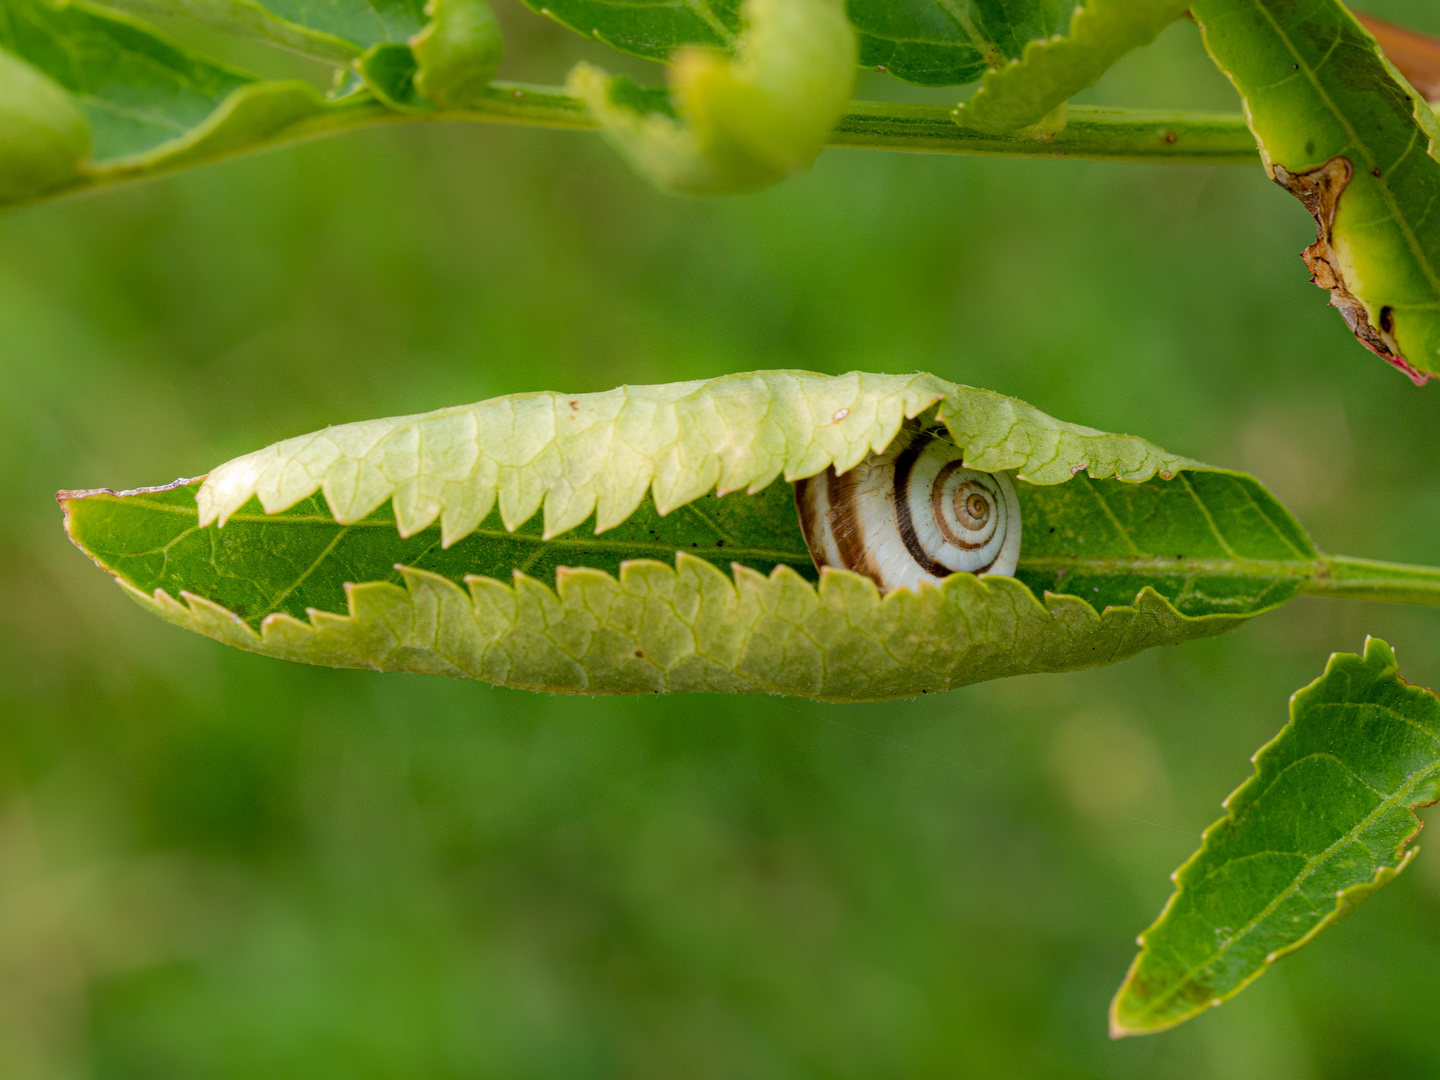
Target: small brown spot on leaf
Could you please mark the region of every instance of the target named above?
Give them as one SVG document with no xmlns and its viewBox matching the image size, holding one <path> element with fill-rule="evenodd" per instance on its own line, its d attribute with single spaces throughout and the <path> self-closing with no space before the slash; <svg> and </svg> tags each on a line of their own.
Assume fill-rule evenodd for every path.
<svg viewBox="0 0 1440 1080">
<path fill-rule="evenodd" d="M 571 409 L 578 411 L 579 405 L 577 400 L 571 400 L 569 403 Z"/>
<path fill-rule="evenodd" d="M 1354 176 L 1354 168 L 1347 157 L 1337 155 L 1317 168 L 1295 174 L 1278 164 L 1273 166 L 1273 177 L 1277 183 L 1298 198 L 1315 219 L 1317 226 L 1317 240 L 1302 252 L 1302 257 L 1312 274 L 1313 283 L 1331 292 L 1331 305 L 1337 308 L 1358 340 L 1375 354 L 1407 374 L 1417 386 L 1425 383 L 1429 376 L 1418 371 L 1401 355 L 1393 336 L 1393 311 L 1388 318 L 1382 308 L 1379 329 L 1372 325 L 1364 303 L 1349 290 L 1332 244 L 1334 225 L 1341 198 Z"/>
<path fill-rule="evenodd" d="M 1173 144 L 1177 142 L 1178 137 L 1175 132 L 1167 132 L 1164 137 L 1165 142 L 1168 144 Z"/>
<path fill-rule="evenodd" d="M 644 659 L 645 654 L 644 654 L 643 650 L 637 649 L 634 653 L 635 658 Z"/>
</svg>

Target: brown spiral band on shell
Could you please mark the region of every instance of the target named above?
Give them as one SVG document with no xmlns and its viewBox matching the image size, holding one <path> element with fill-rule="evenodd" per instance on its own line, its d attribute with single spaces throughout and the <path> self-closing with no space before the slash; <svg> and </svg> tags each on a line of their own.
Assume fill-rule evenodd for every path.
<svg viewBox="0 0 1440 1080">
<path fill-rule="evenodd" d="M 872 579 L 885 591 L 940 582 L 955 572 L 1014 574 L 1020 541 L 1020 511 L 1013 485 L 1006 473 L 981 473 L 965 468 L 960 450 L 939 432 L 908 426 L 881 452 L 873 453 L 840 475 L 831 467 L 813 477 L 795 482 L 795 502 L 806 542 L 817 566 L 851 570 Z M 909 491 L 920 484 L 929 491 Z"/>
<path fill-rule="evenodd" d="M 931 556 L 924 548 L 917 533 L 909 503 L 907 488 L 914 465 L 926 447 L 936 437 L 930 432 L 921 432 L 896 459 L 892 491 L 899 534 L 906 549 L 923 570 L 934 577 L 943 578 L 953 571 Z M 936 490 L 942 477 L 937 477 L 930 495 L 930 505 L 935 508 Z M 961 464 L 957 461 L 946 466 L 941 476 L 947 475 Z M 941 516 L 936 514 L 937 522 L 945 533 L 951 532 L 942 522 Z"/>
</svg>

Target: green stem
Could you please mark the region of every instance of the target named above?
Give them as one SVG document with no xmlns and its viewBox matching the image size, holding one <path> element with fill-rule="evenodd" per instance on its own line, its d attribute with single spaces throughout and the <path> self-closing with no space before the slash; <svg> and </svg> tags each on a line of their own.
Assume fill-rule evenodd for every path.
<svg viewBox="0 0 1440 1080">
<path fill-rule="evenodd" d="M 1341 556 L 1323 556 L 1318 573 L 1305 581 L 1302 590 L 1304 594 L 1440 606 L 1440 568 L 1396 564 Z"/>
<path fill-rule="evenodd" d="M 955 124 L 951 107 L 856 101 L 839 123 L 829 146 L 898 151 L 1024 157 L 1074 158 L 1124 162 L 1258 164 L 1255 140 L 1240 114 L 1069 106 L 1067 126 L 1049 141 L 1023 135 L 993 136 Z"/>
<path fill-rule="evenodd" d="M 1106 108 L 1071 106 L 1067 128 L 1048 141 L 1026 136 L 994 136 L 956 125 L 949 106 L 856 101 L 838 123 L 829 146 L 906 152 L 1079 159 L 1125 162 L 1256 164 L 1258 159 L 1255 141 L 1240 114 Z M 477 106 L 459 111 L 393 109 L 367 97 L 337 103 L 324 114 L 294 124 L 260 140 L 206 154 L 166 154 L 163 147 L 152 156 L 112 164 L 98 163 L 63 189 L 48 191 L 27 201 L 46 200 L 65 193 L 140 179 L 243 153 L 384 124 L 442 121 L 496 123 L 567 130 L 593 131 L 597 126 L 580 100 L 558 87 L 495 81 Z"/>
<path fill-rule="evenodd" d="M 1068 126 L 1049 142 L 1026 136 L 993 136 L 956 125 L 949 106 L 856 101 L 838 123 L 829 146 L 909 152 L 1031 157 L 1069 157 L 1112 161 L 1143 162 L 1254 164 L 1259 160 L 1254 139 L 1240 114 L 1106 108 L 1071 106 Z M 437 120 L 502 123 L 573 130 L 593 130 L 597 126 L 581 101 L 560 88 L 519 83 L 493 82 L 482 105 L 460 112 L 395 111 L 376 104 L 301 125 L 294 139 L 376 123 Z"/>
</svg>

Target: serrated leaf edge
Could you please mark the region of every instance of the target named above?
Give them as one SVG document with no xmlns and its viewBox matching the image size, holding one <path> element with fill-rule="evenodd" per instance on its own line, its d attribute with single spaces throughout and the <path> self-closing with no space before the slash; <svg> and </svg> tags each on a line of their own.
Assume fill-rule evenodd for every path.
<svg viewBox="0 0 1440 1080">
<path fill-rule="evenodd" d="M 1409 808 L 1416 826 L 1396 848 L 1397 865 L 1377 867 L 1371 878 L 1337 892 L 1335 908 L 1299 939 L 1266 955 L 1263 963 L 1231 989 L 1186 1014 L 1154 1025 L 1139 1027 L 1126 1025 L 1119 1017 L 1120 1002 L 1133 981 L 1146 954 L 1148 935 L 1164 922 L 1184 890 L 1188 874 L 1206 852 L 1212 837 L 1238 821 L 1237 809 L 1251 804 L 1245 798 L 1262 780 L 1261 761 L 1294 730 L 1296 703 L 1330 676 L 1335 665 L 1343 659 L 1354 658 L 1354 654 L 1332 653 L 1323 674 L 1290 696 L 1290 717 L 1285 726 L 1251 757 L 1256 769 L 1221 803 L 1227 814 L 1203 830 L 1200 847 L 1171 875 L 1176 885 L 1157 919 L 1136 939 L 1140 947 L 1109 1007 L 1109 1024 L 1111 1039 L 1162 1032 L 1194 1018 L 1207 1008 L 1228 1002 L 1268 971 L 1274 963 L 1304 947 L 1406 868 L 1419 849 L 1411 846 L 1425 825 L 1413 811 L 1424 803 Z M 1390 673 L 1409 689 L 1434 695 L 1429 689 L 1405 682 L 1398 674 L 1398 665 L 1391 647 L 1381 639 L 1367 636 L 1362 657 L 1368 662 L 1373 654 L 1384 656 Z"/>
<path fill-rule="evenodd" d="M 709 492 L 759 491 L 781 476 L 792 482 L 833 466 L 843 472 L 890 443 L 904 422 L 932 409 L 965 453 L 967 466 L 986 471 L 1013 471 L 1030 483 L 1055 485 L 1085 470 L 1092 476 L 1137 482 L 1208 466 L 1163 451 L 1144 440 L 1064 423 L 1019 400 L 919 373 L 901 376 L 853 372 L 837 377 L 793 370 L 745 373 L 686 383 L 631 387 L 590 394 L 523 393 L 424 414 L 331 427 L 244 455 L 211 471 L 197 495 L 200 527 L 225 520 L 252 497 L 274 514 L 321 490 L 337 522 L 353 524 L 390 499 L 401 535 L 410 536 L 440 519 L 444 547 L 476 529 L 498 502 L 504 527 L 513 531 L 543 508 L 546 538 L 574 528 L 595 513 L 597 534 L 627 519 L 649 491 L 662 515 Z"/>
</svg>

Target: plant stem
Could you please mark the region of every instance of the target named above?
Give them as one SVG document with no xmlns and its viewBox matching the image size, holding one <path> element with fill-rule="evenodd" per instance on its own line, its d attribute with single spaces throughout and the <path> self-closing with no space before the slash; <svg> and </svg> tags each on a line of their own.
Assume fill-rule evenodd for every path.
<svg viewBox="0 0 1440 1080">
<path fill-rule="evenodd" d="M 1071 106 L 1067 128 L 1048 141 L 1021 135 L 995 137 L 956 125 L 949 106 L 855 101 L 837 125 L 829 146 L 906 152 L 1079 159 L 1124 162 L 1257 164 L 1256 143 L 1240 114 L 1106 108 Z M 494 123 L 590 132 L 598 127 L 581 100 L 558 87 L 496 81 L 476 106 L 465 110 L 398 110 L 366 97 L 337 102 L 326 113 L 293 124 L 258 142 L 228 146 L 211 154 L 143 157 L 109 165 L 101 162 L 64 189 L 45 192 L 25 201 L 45 200 L 64 193 L 139 179 L 239 154 L 382 124 L 443 121 Z"/>
<path fill-rule="evenodd" d="M 1026 135 L 992 136 L 955 124 L 951 107 L 856 101 L 840 121 L 829 146 L 897 151 L 1027 157 L 1073 158 L 1126 162 L 1258 164 L 1255 140 L 1240 114 L 1069 106 L 1067 126 L 1048 142 Z"/>
<path fill-rule="evenodd" d="M 1322 556 L 1319 573 L 1305 581 L 1301 591 L 1305 594 L 1440 606 L 1440 568 L 1405 565 L 1340 556 Z"/>
<path fill-rule="evenodd" d="M 1254 139 L 1240 114 L 1071 106 L 1068 127 L 1048 142 L 1028 136 L 992 136 L 956 125 L 950 106 L 856 101 L 838 123 L 829 146 L 908 152 L 1087 159 L 1132 162 L 1255 164 L 1259 161 Z M 490 85 L 484 103 L 470 110 L 445 112 L 397 111 L 377 105 L 357 108 L 302 125 L 295 138 L 375 123 L 435 120 L 502 123 L 574 130 L 594 130 L 597 126 L 581 101 L 561 88 L 520 83 L 497 82 Z"/>
</svg>

